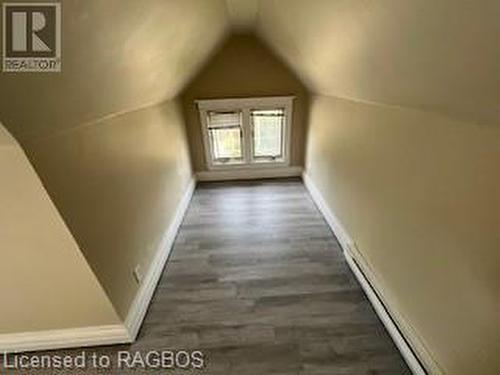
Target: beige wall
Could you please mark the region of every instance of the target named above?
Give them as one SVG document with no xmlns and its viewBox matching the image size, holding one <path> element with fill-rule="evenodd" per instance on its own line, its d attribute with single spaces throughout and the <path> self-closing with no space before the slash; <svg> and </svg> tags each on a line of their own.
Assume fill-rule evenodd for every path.
<svg viewBox="0 0 500 375">
<path fill-rule="evenodd" d="M 193 100 L 199 99 L 245 97 L 291 95 L 295 95 L 292 130 L 291 165 L 303 166 L 304 133 L 308 104 L 308 93 L 303 85 L 255 36 L 248 34 L 233 34 L 223 45 L 218 52 L 187 87 L 182 95 L 182 99 L 187 126 L 194 169 L 198 171 L 206 170 L 203 143 L 198 111 Z"/>
<path fill-rule="evenodd" d="M 358 245 L 361 255 L 376 276 L 379 290 L 388 300 L 393 311 L 400 314 L 422 340 L 447 374 L 492 374 L 500 372 L 500 361 L 497 355 L 500 345 L 498 275 L 500 232 L 498 214 L 500 207 L 500 185 L 498 167 L 500 156 L 500 45 L 496 41 L 500 28 L 498 17 L 500 2 L 493 0 L 468 1 L 464 0 L 381 1 L 359 0 L 286 0 L 259 0 L 257 32 L 297 74 L 313 93 L 321 95 L 313 99 L 306 155 L 306 169 Z M 359 102 L 391 104 L 408 108 L 376 104 L 359 104 Z M 351 98 L 351 102 L 331 97 Z"/>
<path fill-rule="evenodd" d="M 183 120 L 179 105 L 175 100 L 162 104 L 82 126 L 48 136 L 27 141 L 25 147 L 42 180 L 81 248 L 86 258 L 105 289 L 119 314 L 124 319 L 138 288 L 132 273 L 137 264 L 145 274 L 153 256 L 158 250 L 161 239 L 172 220 L 176 208 L 191 178 L 191 168 Z M 68 271 L 67 278 L 73 277 Z"/>
<path fill-rule="evenodd" d="M 120 316 L 124 318 L 138 288 L 131 272 L 138 263 L 145 273 L 191 176 L 191 169 L 182 115 L 174 98 L 199 69 L 228 31 L 227 9 L 223 0 L 188 0 L 176 1 L 154 0 L 65 0 L 62 4 L 62 73 L 46 73 L 0 74 L 0 119 L 23 146 L 53 200 Z M 88 312 L 88 307 L 82 307 L 74 319 Z M 33 267 L 37 258 L 26 261 Z M 68 271 L 66 278 L 74 276 Z"/>
<path fill-rule="evenodd" d="M 4 124 L 19 141 L 36 136 L 44 136 L 60 130 L 79 126 L 112 114 L 126 112 L 174 98 L 197 71 L 228 30 L 227 11 L 223 0 L 63 0 L 62 4 L 62 73 L 0 73 L 0 118 Z"/>
<path fill-rule="evenodd" d="M 22 150 L 0 123 L 0 294 L 1 298 L 0 319 L 0 334 L 15 333 L 70 328 L 81 328 L 120 323 L 117 314 L 87 263 Z"/>
<path fill-rule="evenodd" d="M 358 246 L 359 252 L 375 276 L 379 288 L 391 309 L 419 336 L 445 374 L 497 374 L 500 370 L 500 314 L 499 273 L 500 213 L 500 129 L 496 126 L 481 126 L 453 121 L 445 117 L 403 108 L 362 104 L 335 98 L 317 96 L 312 101 L 306 161 L 307 172 Z"/>
</svg>

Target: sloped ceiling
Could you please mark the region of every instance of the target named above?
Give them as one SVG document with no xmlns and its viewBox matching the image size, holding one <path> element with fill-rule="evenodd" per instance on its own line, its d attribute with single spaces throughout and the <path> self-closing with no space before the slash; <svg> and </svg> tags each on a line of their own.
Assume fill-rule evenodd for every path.
<svg viewBox="0 0 500 375">
<path fill-rule="evenodd" d="M 500 120 L 500 27 L 500 2 L 496 0 L 265 0 L 65 0 L 62 5 L 63 15 L 62 74 L 0 73 L 0 118 L 8 129 L 19 139 L 49 134 L 76 126 L 116 113 L 128 111 L 169 99 L 177 95 L 229 32 L 231 25 L 234 30 L 253 30 L 282 57 L 314 93 L 416 108 L 444 113 L 469 121 L 485 124 L 498 124 Z"/>
<path fill-rule="evenodd" d="M 230 19 L 231 25 L 234 30 L 241 32 L 246 32 L 254 28 L 257 20 L 259 9 L 259 0 L 226 0 L 227 7 L 228 11 L 228 15 Z"/>
<path fill-rule="evenodd" d="M 468 121 L 490 125 L 500 124 L 500 2 L 496 0 L 404 0 L 260 0 L 259 5 L 258 32 L 296 71 L 314 93 L 411 107 L 444 113 Z"/>
<path fill-rule="evenodd" d="M 0 73 L 0 118 L 13 134 L 20 139 L 49 134 L 95 120 L 114 113 L 133 110 L 143 106 L 157 103 L 174 97 L 208 57 L 214 48 L 229 30 L 226 3 L 222 0 L 64 0 L 62 4 L 62 73 Z"/>
</svg>

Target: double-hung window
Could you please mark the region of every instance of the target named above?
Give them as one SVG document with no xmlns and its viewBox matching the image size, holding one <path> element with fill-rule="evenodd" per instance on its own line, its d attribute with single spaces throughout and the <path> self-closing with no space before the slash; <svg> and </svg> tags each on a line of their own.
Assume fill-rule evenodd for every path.
<svg viewBox="0 0 500 375">
<path fill-rule="evenodd" d="M 293 97 L 287 96 L 285 97 L 275 97 L 232 99 L 198 100 L 197 103 L 201 120 L 207 166 L 210 169 L 234 168 L 285 165 L 289 164 L 291 124 Z"/>
</svg>

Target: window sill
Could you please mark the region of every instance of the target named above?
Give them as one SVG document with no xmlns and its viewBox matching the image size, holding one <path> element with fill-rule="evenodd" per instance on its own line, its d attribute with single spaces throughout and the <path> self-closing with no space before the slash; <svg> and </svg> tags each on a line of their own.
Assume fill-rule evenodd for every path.
<svg viewBox="0 0 500 375">
<path fill-rule="evenodd" d="M 302 176 L 302 167 L 298 166 L 288 166 L 286 165 L 273 163 L 272 165 L 249 165 L 244 167 L 240 166 L 232 166 L 232 169 L 225 166 L 222 168 L 212 168 L 211 170 L 198 172 L 196 174 L 197 181 L 220 181 L 231 180 L 260 179 L 269 178 L 292 177 Z"/>
<path fill-rule="evenodd" d="M 244 163 L 224 164 L 216 164 L 208 166 L 208 170 L 211 171 L 223 170 L 227 171 L 242 170 L 250 170 L 269 169 L 278 168 L 289 167 L 289 163 L 285 161 L 279 161 L 271 162 L 260 161 L 249 164 Z"/>
</svg>

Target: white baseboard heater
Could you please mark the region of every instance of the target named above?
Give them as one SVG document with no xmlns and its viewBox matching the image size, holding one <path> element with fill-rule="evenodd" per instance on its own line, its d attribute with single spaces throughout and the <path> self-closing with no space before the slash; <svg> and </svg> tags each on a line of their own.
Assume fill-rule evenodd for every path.
<svg viewBox="0 0 500 375">
<path fill-rule="evenodd" d="M 323 197 L 308 175 L 304 172 L 303 177 L 304 183 L 314 202 L 337 238 L 342 249 L 347 263 L 362 287 L 372 306 L 388 332 L 413 374 L 418 375 L 436 374 L 437 375 L 442 373 L 436 364 L 429 365 L 423 361 L 412 347 L 412 345 L 398 325 L 397 321 L 392 316 L 389 308 L 385 305 L 384 300 L 379 294 L 376 287 L 358 262 L 353 254 L 354 243 L 338 219 L 330 209 Z M 423 345 L 419 345 L 423 350 Z M 432 367 L 432 371 L 427 369 Z"/>
</svg>

